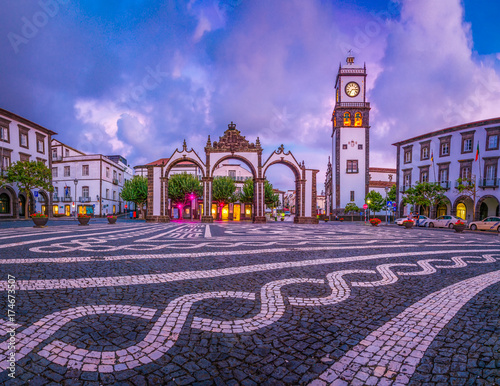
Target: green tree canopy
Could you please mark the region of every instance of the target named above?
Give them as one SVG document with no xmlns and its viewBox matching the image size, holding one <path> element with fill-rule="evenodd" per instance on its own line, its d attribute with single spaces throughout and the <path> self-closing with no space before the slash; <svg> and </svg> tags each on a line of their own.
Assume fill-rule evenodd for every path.
<svg viewBox="0 0 500 386">
<path fill-rule="evenodd" d="M 219 204 L 219 205 L 237 201 L 238 197 L 235 193 L 236 191 L 236 185 L 234 181 L 231 177 L 227 176 L 220 176 L 214 178 L 212 186 L 212 201 Z"/>
<path fill-rule="evenodd" d="M 396 185 L 393 185 L 390 189 L 387 194 L 387 199 L 388 201 L 395 202 L 397 197 L 396 196 Z"/>
<path fill-rule="evenodd" d="M 408 203 L 413 205 L 428 206 L 433 206 L 440 202 L 444 197 L 443 193 L 445 190 L 441 185 L 425 182 L 419 183 L 412 187 L 408 189 L 404 192 L 405 197 L 403 199 L 403 203 Z"/>
<path fill-rule="evenodd" d="M 54 189 L 51 183 L 51 172 L 47 166 L 43 162 L 37 161 L 18 161 L 9 167 L 6 171 L 4 178 L 5 182 L 10 183 L 16 183 L 20 191 L 24 193 L 27 197 L 25 207 L 25 218 L 28 218 L 29 212 L 30 191 L 35 188 L 37 188 L 52 192 Z"/>
<path fill-rule="evenodd" d="M 347 203 L 344 209 L 344 212 L 347 214 L 351 213 L 351 221 L 353 221 L 353 214 L 359 212 L 360 210 L 360 209 L 354 202 L 350 202 L 348 203 Z"/>
<path fill-rule="evenodd" d="M 272 184 L 266 179 L 264 182 L 264 201 L 267 207 L 279 206 L 279 195 L 274 193 Z M 252 178 L 245 180 L 241 193 L 240 193 L 238 198 L 240 202 L 245 203 L 253 203 L 254 197 L 254 183 Z"/>
<path fill-rule="evenodd" d="M 175 204 L 185 203 L 189 198 L 189 194 L 194 194 L 198 197 L 201 197 L 203 193 L 203 188 L 201 182 L 192 174 L 184 173 L 172 175 L 169 179 L 168 190 L 168 195 L 174 205 Z"/>
<path fill-rule="evenodd" d="M 136 175 L 130 180 L 126 180 L 121 193 L 121 197 L 126 201 L 134 202 L 139 211 L 147 200 L 148 193 L 147 178 L 142 176 Z"/>
<path fill-rule="evenodd" d="M 384 206 L 385 200 L 379 192 L 372 190 L 366 195 L 365 200 L 368 205 L 369 210 L 376 212 L 381 211 Z M 370 200 L 370 203 L 368 203 L 368 200 Z"/>
</svg>

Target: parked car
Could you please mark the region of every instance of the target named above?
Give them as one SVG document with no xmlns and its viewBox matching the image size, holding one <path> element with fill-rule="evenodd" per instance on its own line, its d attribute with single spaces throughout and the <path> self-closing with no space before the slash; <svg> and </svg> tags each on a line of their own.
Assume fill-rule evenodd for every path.
<svg viewBox="0 0 500 386">
<path fill-rule="evenodd" d="M 469 228 L 472 230 L 493 230 L 499 232 L 500 232 L 500 217 L 488 217 L 480 221 L 475 221 L 470 223 Z"/>
<path fill-rule="evenodd" d="M 286 211 L 284 212 L 285 216 L 290 216 L 291 214 L 291 212 L 290 211 Z"/>
<path fill-rule="evenodd" d="M 409 219 L 406 217 L 403 218 L 399 218 L 395 220 L 395 223 L 400 226 L 403 226 L 403 222 Z"/>
<path fill-rule="evenodd" d="M 425 227 L 430 219 L 426 216 L 422 215 L 419 215 L 418 219 L 414 219 L 414 221 L 416 221 L 415 225 L 417 226 L 421 226 Z"/>
<path fill-rule="evenodd" d="M 446 216 L 441 216 L 435 219 L 429 219 L 428 218 L 427 223 L 428 228 L 439 227 L 443 228 L 444 227 L 453 228 L 453 225 L 459 221 L 463 223 L 467 226 L 467 222 L 464 220 L 460 218 L 454 216 L 448 215 L 444 215 Z"/>
</svg>

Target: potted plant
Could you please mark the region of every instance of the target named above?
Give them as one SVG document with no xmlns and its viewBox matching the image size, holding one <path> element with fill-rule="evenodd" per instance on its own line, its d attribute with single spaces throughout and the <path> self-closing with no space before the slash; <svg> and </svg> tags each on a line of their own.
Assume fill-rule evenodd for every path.
<svg viewBox="0 0 500 386">
<path fill-rule="evenodd" d="M 344 218 L 341 218 L 339 219 L 341 223 L 342 222 L 344 221 Z"/>
<path fill-rule="evenodd" d="M 381 220 L 377 218 L 374 218 L 370 220 L 370 224 L 373 226 L 378 226 L 381 222 Z"/>
<path fill-rule="evenodd" d="M 329 219 L 326 215 L 324 218 L 324 221 L 325 223 L 329 221 Z"/>
<path fill-rule="evenodd" d="M 90 220 L 90 216 L 85 214 L 78 214 L 78 221 L 81 223 L 78 225 L 88 225 L 88 224 Z"/>
<path fill-rule="evenodd" d="M 459 220 L 453 226 L 454 230 L 459 233 L 463 232 L 466 226 L 464 222 Z"/>
<path fill-rule="evenodd" d="M 110 216 L 107 216 L 108 223 L 111 224 L 115 224 L 117 220 L 117 216 L 113 215 L 108 215 Z"/>
<path fill-rule="evenodd" d="M 407 229 L 409 229 L 413 227 L 414 225 L 414 221 L 409 219 L 404 221 L 403 222 L 403 226 Z"/>
<path fill-rule="evenodd" d="M 48 216 L 44 214 L 40 213 L 35 213 L 30 216 L 35 225 L 34 226 L 34 227 L 39 228 L 46 226 L 46 224 L 48 221 Z"/>
</svg>

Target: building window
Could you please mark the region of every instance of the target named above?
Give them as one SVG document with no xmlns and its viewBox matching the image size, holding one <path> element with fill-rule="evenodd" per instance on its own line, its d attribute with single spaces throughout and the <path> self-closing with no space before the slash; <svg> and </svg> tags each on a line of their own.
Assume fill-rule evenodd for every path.
<svg viewBox="0 0 500 386">
<path fill-rule="evenodd" d="M 59 195 L 58 194 L 58 187 L 54 187 L 53 196 L 54 199 L 58 199 Z"/>
<path fill-rule="evenodd" d="M 82 189 L 82 196 L 83 198 L 87 198 L 91 197 L 89 195 L 89 187 L 87 186 L 83 186 Z"/>
<path fill-rule="evenodd" d="M 411 163 L 412 161 L 412 147 L 410 146 L 411 147 L 404 148 L 404 163 Z"/>
<path fill-rule="evenodd" d="M 65 186 L 65 190 L 64 193 L 65 197 L 70 198 L 71 196 L 71 187 L 69 186 Z"/>
<path fill-rule="evenodd" d="M 347 147 L 347 144 L 343 144 L 342 147 L 343 149 L 347 149 L 348 145 Z"/>
<path fill-rule="evenodd" d="M 19 153 L 20 157 L 20 161 L 23 162 L 30 161 L 30 156 L 29 154 Z"/>
<path fill-rule="evenodd" d="M 360 127 L 358 126 L 362 126 L 362 116 L 360 112 L 356 112 L 355 115 L 355 126 Z"/>
<path fill-rule="evenodd" d="M 421 183 L 429 182 L 429 174 L 428 170 L 424 170 L 426 171 L 421 171 L 421 177 L 420 179 Z"/>
<path fill-rule="evenodd" d="M 438 180 L 439 184 L 444 188 L 447 189 L 449 188 L 449 164 L 447 165 L 439 165 Z"/>
<path fill-rule="evenodd" d="M 89 176 L 89 165 L 82 165 L 82 176 Z"/>
<path fill-rule="evenodd" d="M 1 141 L 9 143 L 10 141 L 9 128 L 7 127 L 2 127 L 4 126 L 0 127 L 0 141 Z"/>
<path fill-rule="evenodd" d="M 362 150 L 363 148 L 363 144 L 358 144 L 358 150 Z"/>
<path fill-rule="evenodd" d="M 403 192 L 407 189 L 411 187 L 411 169 L 403 171 L 403 183 L 404 185 L 402 190 Z"/>
<path fill-rule="evenodd" d="M 115 179 L 116 181 L 117 177 L 117 173 L 114 169 L 113 174 L 113 179 Z"/>
<path fill-rule="evenodd" d="M 116 191 L 113 191 L 113 200 L 116 200 Z"/>
<path fill-rule="evenodd" d="M 20 128 L 19 133 L 19 141 L 20 147 L 29 148 L 28 139 L 28 132 L 25 130 Z"/>
<path fill-rule="evenodd" d="M 108 167 L 106 167 L 106 178 L 110 178 L 110 168 Z"/>
<path fill-rule="evenodd" d="M 65 157 L 69 157 L 70 155 L 69 149 L 65 149 Z"/>
<path fill-rule="evenodd" d="M 465 139 L 463 142 L 463 153 L 472 152 L 472 139 Z"/>
<path fill-rule="evenodd" d="M 122 175 L 120 172 L 118 175 L 118 180 L 120 184 L 122 181 Z"/>
<path fill-rule="evenodd" d="M 344 115 L 344 126 L 351 126 L 351 116 L 349 112 L 345 112 Z"/>
<path fill-rule="evenodd" d="M 441 146 L 441 153 L 440 155 L 442 156 L 449 155 L 449 143 L 442 143 Z"/>
<path fill-rule="evenodd" d="M 64 177 L 69 177 L 70 175 L 70 166 L 64 166 Z"/>
<path fill-rule="evenodd" d="M 469 153 L 473 151 L 474 135 L 475 130 L 470 131 L 461 133 L 462 137 L 462 149 L 461 153 Z"/>
<path fill-rule="evenodd" d="M 40 139 L 37 139 L 37 152 L 42 153 L 44 153 L 44 141 Z"/>
<path fill-rule="evenodd" d="M 426 143 L 421 145 L 421 160 L 425 160 L 429 159 L 430 155 L 430 143 L 428 142 Z"/>
<path fill-rule="evenodd" d="M 105 198 L 108 199 L 109 199 L 109 189 L 106 189 L 106 193 Z"/>
<path fill-rule="evenodd" d="M 358 167 L 358 160 L 347 160 L 347 168 L 346 173 L 357 173 L 359 172 Z"/>
<path fill-rule="evenodd" d="M 236 170 L 229 170 L 228 172 L 228 176 L 234 179 L 236 176 Z"/>
<path fill-rule="evenodd" d="M 488 146 L 487 150 L 491 150 L 498 149 L 498 135 L 490 135 L 488 138 Z"/>
<path fill-rule="evenodd" d="M 52 151 L 52 160 L 56 160 L 57 158 L 57 151 L 58 150 L 54 149 Z"/>
<path fill-rule="evenodd" d="M 9 214 L 10 212 L 10 197 L 5 193 L 1 194 L 0 195 L 0 214 Z"/>
<path fill-rule="evenodd" d="M 8 155 L 3 155 L 1 160 L 2 162 L 2 164 L 1 165 L 3 170 L 5 170 L 10 167 L 11 161 L 10 154 Z"/>
<path fill-rule="evenodd" d="M 353 202 L 355 201 L 355 191 L 350 191 L 350 201 Z"/>
<path fill-rule="evenodd" d="M 463 180 L 470 180 L 471 176 L 471 170 L 469 166 L 462 166 L 460 172 L 460 178 Z"/>
<path fill-rule="evenodd" d="M 449 136 L 441 137 L 439 138 L 440 142 L 440 151 L 439 153 L 440 157 L 449 156 L 450 154 L 450 149 L 451 135 L 447 135 Z"/>
</svg>

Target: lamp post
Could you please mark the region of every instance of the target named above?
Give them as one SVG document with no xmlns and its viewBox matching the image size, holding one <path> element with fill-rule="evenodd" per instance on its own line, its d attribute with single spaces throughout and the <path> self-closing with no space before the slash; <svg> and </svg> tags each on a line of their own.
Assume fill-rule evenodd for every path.
<svg viewBox="0 0 500 386">
<path fill-rule="evenodd" d="M 387 208 L 388 208 L 387 203 L 388 202 L 387 197 L 389 189 L 387 186 L 384 188 L 386 195 L 385 205 L 386 219 L 386 225 L 388 225 L 388 223 Z"/>
<path fill-rule="evenodd" d="M 78 179 L 75 178 L 74 180 L 75 188 L 75 193 L 74 191 L 75 197 L 75 220 L 77 217 L 77 189 Z"/>
<path fill-rule="evenodd" d="M 367 201 L 368 206 L 367 211 L 368 216 L 367 214 L 368 221 L 370 220 L 369 217 L 370 216 L 369 212 L 370 208 L 369 210 L 369 205 L 371 202 L 371 201 L 369 198 Z"/>
<path fill-rule="evenodd" d="M 100 217 L 102 215 L 101 211 L 101 207 L 99 199 L 100 199 L 99 195 L 97 195 L 96 198 L 97 204 L 99 207 L 99 213 Z M 96 214 L 95 212 L 96 212 L 94 209 L 94 217 Z"/>
</svg>

